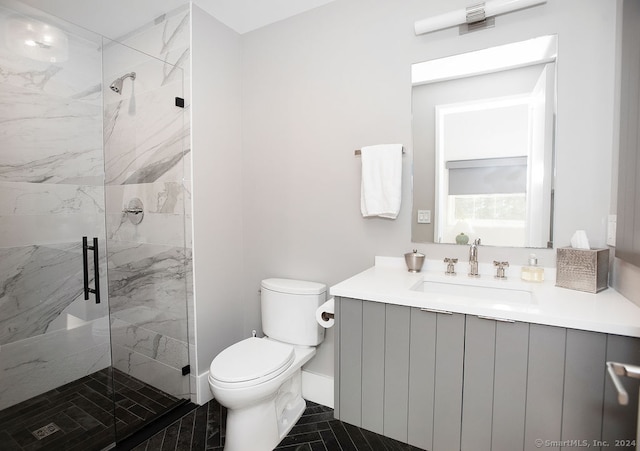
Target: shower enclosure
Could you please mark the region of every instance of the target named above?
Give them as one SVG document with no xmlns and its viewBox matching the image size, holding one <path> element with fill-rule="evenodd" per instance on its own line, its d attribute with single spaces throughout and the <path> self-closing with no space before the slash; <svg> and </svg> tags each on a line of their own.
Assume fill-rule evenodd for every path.
<svg viewBox="0 0 640 451">
<path fill-rule="evenodd" d="M 187 311 L 187 278 L 190 256 L 186 244 L 184 170 L 189 131 L 185 119 L 183 69 L 124 45 L 104 38 L 30 8 L 4 1 L 0 2 L 0 448 L 5 449 L 104 449 L 190 398 Z"/>
</svg>

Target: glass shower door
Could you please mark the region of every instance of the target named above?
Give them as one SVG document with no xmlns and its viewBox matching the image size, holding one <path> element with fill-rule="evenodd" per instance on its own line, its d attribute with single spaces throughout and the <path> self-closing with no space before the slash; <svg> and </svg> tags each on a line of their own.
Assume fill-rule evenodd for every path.
<svg viewBox="0 0 640 451">
<path fill-rule="evenodd" d="M 0 446 L 4 449 L 55 449 L 64 445 L 68 449 L 86 449 L 114 442 L 113 393 L 110 374 L 111 359 L 106 274 L 104 167 L 102 144 L 102 69 L 100 37 L 43 15 L 37 11 L 20 13 L 0 6 L 0 190 Z M 95 301 L 99 290 L 103 293 L 101 303 Z M 83 249 L 83 236 L 88 238 L 88 247 Z M 85 251 L 87 265 L 83 267 Z"/>
<path fill-rule="evenodd" d="M 104 140 L 107 234 L 107 258 L 113 365 L 117 403 L 116 412 L 118 439 L 137 429 L 141 423 L 160 414 L 190 397 L 187 316 L 187 256 L 185 242 L 185 213 L 184 162 L 189 134 L 184 121 L 182 69 L 122 44 L 105 40 L 103 51 Z"/>
</svg>

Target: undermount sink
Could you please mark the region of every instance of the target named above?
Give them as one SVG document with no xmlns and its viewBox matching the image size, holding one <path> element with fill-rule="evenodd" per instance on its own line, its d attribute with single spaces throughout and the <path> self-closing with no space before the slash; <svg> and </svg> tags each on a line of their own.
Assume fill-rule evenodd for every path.
<svg viewBox="0 0 640 451">
<path fill-rule="evenodd" d="M 478 283 L 452 283 L 441 281 L 434 281 L 424 280 L 412 288 L 412 290 L 432 294 L 441 298 L 445 302 L 447 297 L 474 299 L 502 303 L 517 304 L 532 303 L 532 293 L 524 289 L 507 286 L 489 286 Z"/>
</svg>

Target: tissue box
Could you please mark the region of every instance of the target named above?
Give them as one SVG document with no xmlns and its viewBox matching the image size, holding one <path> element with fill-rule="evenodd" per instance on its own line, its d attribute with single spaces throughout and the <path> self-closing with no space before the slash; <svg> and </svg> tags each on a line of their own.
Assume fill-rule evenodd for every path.
<svg viewBox="0 0 640 451">
<path fill-rule="evenodd" d="M 576 249 L 569 247 L 557 248 L 556 286 L 593 293 L 601 291 L 608 287 L 609 249 Z"/>
</svg>

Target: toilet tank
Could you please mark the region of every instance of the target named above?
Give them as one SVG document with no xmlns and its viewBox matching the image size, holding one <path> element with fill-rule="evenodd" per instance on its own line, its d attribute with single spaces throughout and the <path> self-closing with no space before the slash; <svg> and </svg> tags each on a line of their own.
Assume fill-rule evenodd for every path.
<svg viewBox="0 0 640 451">
<path fill-rule="evenodd" d="M 262 327 L 265 335 L 276 340 L 296 345 L 316 346 L 324 340 L 324 330 L 316 320 L 315 313 L 317 309 L 326 299 L 326 285 L 320 283 L 287 279 L 272 278 L 263 280 L 261 286 L 261 297 Z"/>
</svg>

